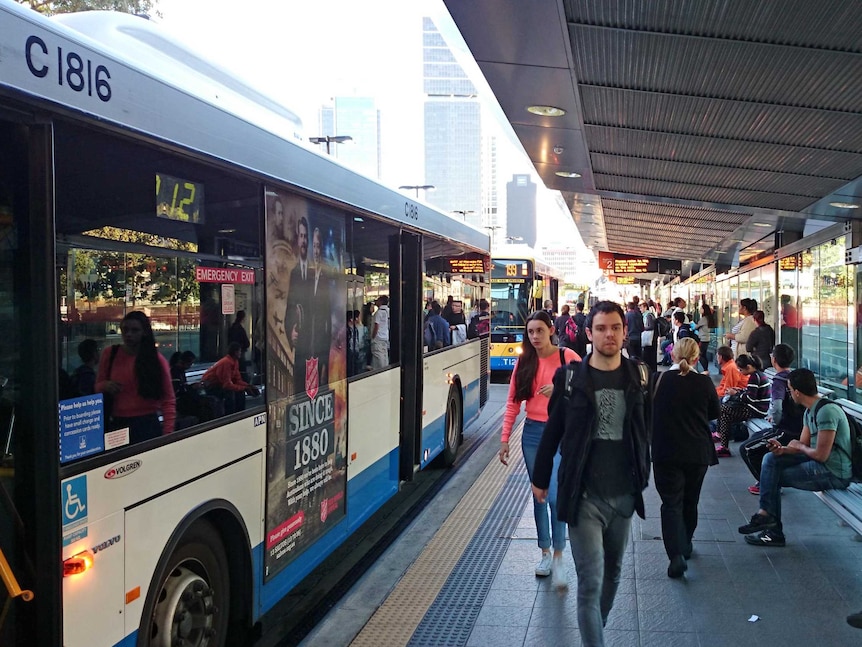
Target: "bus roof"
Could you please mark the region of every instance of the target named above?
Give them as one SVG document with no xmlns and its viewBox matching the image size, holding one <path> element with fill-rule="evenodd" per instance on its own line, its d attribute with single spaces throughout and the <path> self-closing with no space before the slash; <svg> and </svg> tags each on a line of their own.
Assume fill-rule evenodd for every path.
<svg viewBox="0 0 862 647">
<path fill-rule="evenodd" d="M 164 31 L 144 18 L 117 12 L 92 11 L 49 19 L 10 0 L 0 0 L 0 42 L 4 43 L 0 63 L 0 93 L 13 96 L 23 94 L 67 113 L 111 124 L 233 164 L 276 181 L 280 181 L 416 229 L 438 234 L 487 253 L 490 236 L 425 204 L 412 199 L 350 169 L 300 142 L 301 121 L 289 110 L 169 38 Z M 80 59 L 82 72 L 77 77 L 73 68 Z"/>
</svg>

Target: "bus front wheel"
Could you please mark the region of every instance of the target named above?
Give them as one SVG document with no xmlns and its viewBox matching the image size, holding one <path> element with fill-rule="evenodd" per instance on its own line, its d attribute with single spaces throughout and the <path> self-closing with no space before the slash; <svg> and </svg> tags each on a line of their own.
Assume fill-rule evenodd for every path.
<svg viewBox="0 0 862 647">
<path fill-rule="evenodd" d="M 177 644 L 192 647 L 224 647 L 226 638 L 230 597 L 230 580 L 227 569 L 227 556 L 222 542 L 212 523 L 200 519 L 188 529 L 167 562 L 161 581 L 154 583 L 155 589 L 151 590 L 141 627 L 139 645 L 146 647 L 170 647 Z"/>
</svg>

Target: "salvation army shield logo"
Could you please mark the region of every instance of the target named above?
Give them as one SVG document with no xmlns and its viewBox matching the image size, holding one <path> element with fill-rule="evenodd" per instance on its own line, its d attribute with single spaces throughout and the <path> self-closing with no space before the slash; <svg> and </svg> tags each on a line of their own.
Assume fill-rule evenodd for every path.
<svg viewBox="0 0 862 647">
<path fill-rule="evenodd" d="M 321 503 L 320 510 L 320 518 L 321 522 L 325 522 L 327 518 L 329 509 L 328 500 L 324 499 Z"/>
<path fill-rule="evenodd" d="M 305 361 L 306 374 L 305 389 L 307 395 L 313 400 L 317 395 L 319 388 L 318 358 L 314 357 Z"/>
</svg>

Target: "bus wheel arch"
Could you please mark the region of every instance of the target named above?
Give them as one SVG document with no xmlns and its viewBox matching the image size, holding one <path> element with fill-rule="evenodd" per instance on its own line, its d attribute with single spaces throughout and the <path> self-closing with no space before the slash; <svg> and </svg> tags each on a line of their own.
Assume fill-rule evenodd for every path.
<svg viewBox="0 0 862 647">
<path fill-rule="evenodd" d="M 137 647 L 158 647 L 175 644 L 172 639 L 182 637 L 188 646 L 217 647 L 243 643 L 250 627 L 251 609 L 251 560 L 247 533 L 235 508 L 225 501 L 214 501 L 190 513 L 176 529 L 161 556 L 154 572 L 145 601 L 138 633 Z"/>
</svg>

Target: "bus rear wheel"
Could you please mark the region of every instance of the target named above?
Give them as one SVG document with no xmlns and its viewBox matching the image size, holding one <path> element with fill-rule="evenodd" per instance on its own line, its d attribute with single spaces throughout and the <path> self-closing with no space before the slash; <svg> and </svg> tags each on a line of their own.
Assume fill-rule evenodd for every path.
<svg viewBox="0 0 862 647">
<path fill-rule="evenodd" d="M 445 428 L 444 448 L 442 454 L 443 464 L 448 467 L 454 464 L 462 437 L 463 431 L 463 418 L 460 394 L 457 388 L 453 385 L 450 389 L 447 401 Z"/>
<path fill-rule="evenodd" d="M 230 580 L 227 570 L 227 556 L 221 539 L 211 523 L 200 519 L 189 528 L 167 562 L 164 575 L 151 591 L 141 627 L 139 645 L 146 647 L 224 647 L 226 638 L 230 597 Z"/>
</svg>

